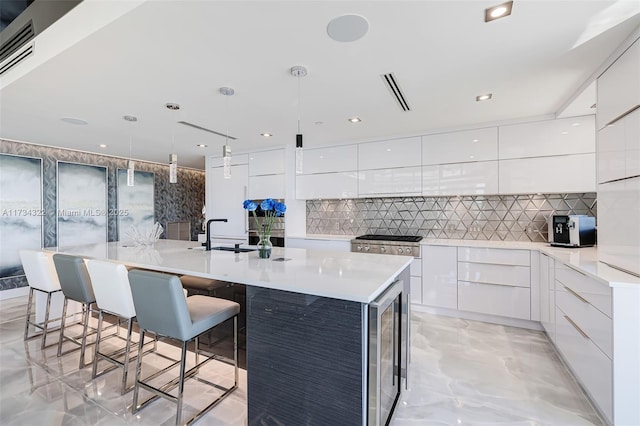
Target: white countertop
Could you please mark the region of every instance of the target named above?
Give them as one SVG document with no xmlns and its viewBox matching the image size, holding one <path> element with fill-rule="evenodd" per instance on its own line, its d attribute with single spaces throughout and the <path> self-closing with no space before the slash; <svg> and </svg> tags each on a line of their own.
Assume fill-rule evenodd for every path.
<svg viewBox="0 0 640 426">
<path fill-rule="evenodd" d="M 598 261 L 597 252 L 597 247 L 572 248 L 554 247 L 547 243 L 539 243 L 519 241 L 498 241 L 476 240 L 446 239 L 423 239 L 420 245 L 438 245 L 464 247 L 494 248 L 536 250 L 548 255 L 574 269 L 583 273 L 612 287 L 621 286 L 640 286 L 640 278 L 611 267 L 604 263 Z"/>
<path fill-rule="evenodd" d="M 354 235 L 342 235 L 320 234 L 306 234 L 302 235 L 288 235 L 287 238 L 307 239 L 316 240 L 321 240 L 342 241 L 349 241 L 357 237 Z"/>
<path fill-rule="evenodd" d="M 158 240 L 153 247 L 137 247 L 118 242 L 105 243 L 59 248 L 47 248 L 46 250 L 78 255 L 89 258 L 114 260 L 130 266 L 151 269 L 178 274 L 185 274 L 262 287 L 318 296 L 365 303 L 375 300 L 412 261 L 412 257 L 284 248 L 274 248 L 270 259 L 260 259 L 257 252 L 238 253 L 223 251 L 205 251 L 198 242 L 167 240 Z M 281 262 L 275 261 L 279 258 L 291 259 Z"/>
</svg>

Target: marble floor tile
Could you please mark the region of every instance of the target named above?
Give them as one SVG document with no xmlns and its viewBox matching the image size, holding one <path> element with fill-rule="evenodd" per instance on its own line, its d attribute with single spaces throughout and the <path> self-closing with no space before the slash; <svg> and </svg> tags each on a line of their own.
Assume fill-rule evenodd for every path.
<svg viewBox="0 0 640 426">
<path fill-rule="evenodd" d="M 597 425 L 602 423 L 583 392 L 561 362 L 543 333 L 510 327 L 414 312 L 412 319 L 412 340 L 409 390 L 404 390 L 391 423 L 392 426 L 481 424 L 486 425 Z M 120 394 L 122 370 L 118 368 L 92 380 L 90 366 L 78 371 L 79 350 L 58 358 L 56 345 L 41 350 L 39 338 L 23 341 L 24 319 L 27 298 L 0 300 L 0 424 L 12 426 L 35 425 L 174 425 L 176 405 L 161 398 L 134 415 L 131 411 L 132 393 Z M 240 369 L 239 388 L 200 420 L 197 425 L 242 426 L 247 424 L 246 398 L 247 394 L 247 371 Z M 219 391 L 191 379 L 186 385 L 184 415 L 189 416 L 214 399 Z M 233 367 L 214 360 L 199 371 L 203 378 L 226 385 L 233 382 Z M 143 359 L 146 370 L 150 372 L 167 364 L 166 360 L 154 354 L 147 354 Z M 179 348 L 159 341 L 159 353 L 175 358 L 179 357 Z M 102 349 L 116 348 L 124 343 L 113 337 Z M 135 363 L 132 359 L 128 383 L 133 384 Z M 86 351 L 86 362 L 93 360 L 93 345 Z M 56 343 L 59 335 L 53 332 L 47 342 Z M 72 344 L 65 341 L 64 348 L 73 348 Z M 142 390 L 141 398 L 150 395 Z M 192 353 L 188 363 L 193 365 Z M 105 361 L 100 366 L 109 366 Z"/>
</svg>

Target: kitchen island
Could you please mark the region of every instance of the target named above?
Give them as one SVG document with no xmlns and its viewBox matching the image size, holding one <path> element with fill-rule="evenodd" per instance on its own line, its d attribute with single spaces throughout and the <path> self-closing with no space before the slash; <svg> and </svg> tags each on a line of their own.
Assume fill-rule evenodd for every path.
<svg viewBox="0 0 640 426">
<path fill-rule="evenodd" d="M 395 282 L 403 280 L 402 311 L 402 370 L 405 375 L 408 344 L 408 317 L 409 267 L 412 257 L 275 248 L 270 259 L 260 259 L 256 251 L 241 253 L 225 251 L 206 251 L 196 242 L 160 240 L 152 247 L 137 247 L 117 242 L 47 249 L 90 258 L 111 260 L 128 266 L 178 274 L 184 274 L 247 285 L 247 345 L 248 413 L 249 424 L 377 425 L 370 408 L 377 403 L 369 370 L 370 345 L 369 330 L 369 307 Z"/>
</svg>

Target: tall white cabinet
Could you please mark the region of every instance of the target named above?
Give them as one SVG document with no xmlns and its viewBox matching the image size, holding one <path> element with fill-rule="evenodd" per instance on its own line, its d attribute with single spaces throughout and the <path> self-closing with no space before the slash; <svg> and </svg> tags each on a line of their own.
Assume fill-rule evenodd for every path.
<svg viewBox="0 0 640 426">
<path fill-rule="evenodd" d="M 597 80 L 598 166 L 598 255 L 600 260 L 618 268 L 640 275 L 640 40 L 636 40 Z"/>
<path fill-rule="evenodd" d="M 231 179 L 224 179 L 222 161 L 222 157 L 206 158 L 206 219 L 227 219 L 229 222 L 213 222 L 211 230 L 212 239 L 229 239 L 244 242 L 248 241 L 247 214 L 242 205 L 243 201 L 248 198 L 248 186 L 249 182 L 248 173 L 249 168 L 248 164 L 249 160 L 247 153 L 232 156 Z"/>
</svg>

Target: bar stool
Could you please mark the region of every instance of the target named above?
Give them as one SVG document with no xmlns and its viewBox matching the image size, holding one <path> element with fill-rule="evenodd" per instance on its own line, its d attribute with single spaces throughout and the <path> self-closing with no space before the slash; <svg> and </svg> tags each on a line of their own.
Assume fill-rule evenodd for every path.
<svg viewBox="0 0 640 426">
<path fill-rule="evenodd" d="M 131 389 L 126 387 L 131 348 L 131 339 L 133 328 L 133 323 L 136 313 L 130 287 L 127 268 L 122 264 L 96 260 L 88 260 L 86 264 L 99 310 L 98 324 L 91 378 L 95 378 L 118 367 L 123 369 L 122 379 L 121 394 Z M 128 324 L 124 350 L 120 349 L 107 353 L 100 352 L 100 342 L 106 339 L 102 336 L 103 317 L 105 312 L 118 317 L 118 326 L 121 319 L 126 319 Z M 112 363 L 114 367 L 97 372 L 99 358 Z M 123 338 L 117 334 L 106 337 L 116 337 Z M 118 358 L 123 355 L 123 362 Z"/>
<path fill-rule="evenodd" d="M 59 357 L 79 348 L 76 348 L 62 353 L 62 344 L 65 339 L 79 345 L 80 351 L 80 355 L 79 368 L 82 369 L 85 365 L 84 361 L 85 357 L 85 349 L 87 345 L 88 325 L 89 317 L 91 310 L 91 305 L 96 302 L 92 287 L 91 282 L 84 260 L 80 257 L 57 253 L 53 255 L 53 259 L 57 272 L 62 291 L 65 297 L 64 301 L 57 355 Z M 65 319 L 67 310 L 68 300 L 72 300 L 82 304 L 82 319 L 83 331 L 81 336 L 72 337 L 64 335 L 65 323 Z M 81 337 L 81 341 L 78 341 L 78 337 Z"/>
<path fill-rule="evenodd" d="M 28 301 L 24 336 L 24 340 L 42 336 L 41 349 L 46 348 L 46 339 L 50 323 L 59 320 L 59 316 L 50 321 L 50 312 L 52 295 L 61 291 L 59 280 L 50 254 L 36 250 L 28 250 L 24 249 L 19 252 L 23 268 L 30 288 Z M 32 311 L 33 298 L 35 290 L 47 294 L 47 298 L 43 324 L 30 321 Z M 29 325 L 33 325 L 36 328 L 42 331 L 29 337 Z"/>
<path fill-rule="evenodd" d="M 217 291 L 229 287 L 230 283 L 213 279 L 199 277 L 187 275 L 184 275 L 179 277 L 183 287 L 193 294 L 205 294 L 214 297 L 218 296 Z"/>
<path fill-rule="evenodd" d="M 237 317 L 240 308 L 238 304 L 227 300 L 198 295 L 184 298 L 182 294 L 182 286 L 178 277 L 165 274 L 147 271 L 131 270 L 129 276 L 134 303 L 140 328 L 139 355 L 137 360 L 136 373 L 132 410 L 133 414 L 161 396 L 177 404 L 176 425 L 181 425 L 184 386 L 185 378 L 195 376 L 203 365 L 213 359 L 223 360 L 223 358 L 210 353 L 203 362 L 198 362 L 200 351 L 197 338 L 200 334 L 233 317 L 234 323 L 234 355 L 233 364 L 235 371 L 233 387 L 226 388 L 196 377 L 198 381 L 211 385 L 223 391 L 217 399 L 189 419 L 186 423 L 190 424 L 200 418 L 237 388 L 238 376 L 237 325 Z M 142 381 L 141 376 L 142 355 L 141 346 L 146 331 L 182 342 L 179 377 L 160 387 L 150 385 L 150 379 L 158 376 L 153 374 Z M 195 366 L 186 371 L 187 343 L 195 339 Z M 155 395 L 138 405 L 139 391 L 141 387 Z M 178 395 L 174 396 L 168 393 L 178 386 Z"/>
</svg>

